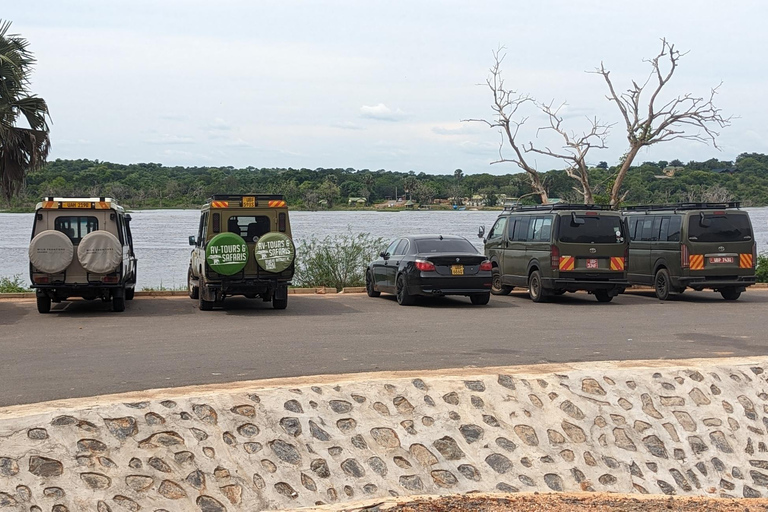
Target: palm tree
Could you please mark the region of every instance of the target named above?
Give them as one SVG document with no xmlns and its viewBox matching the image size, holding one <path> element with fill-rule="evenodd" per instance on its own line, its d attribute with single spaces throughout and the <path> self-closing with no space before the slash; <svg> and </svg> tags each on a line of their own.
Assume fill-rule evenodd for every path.
<svg viewBox="0 0 768 512">
<path fill-rule="evenodd" d="M 0 20 L 0 188 L 8 201 L 19 190 L 28 171 L 36 169 L 43 165 L 50 149 L 49 129 L 47 121 L 49 114 L 45 100 L 29 93 L 30 76 L 35 60 L 28 48 L 28 41 L 18 35 L 8 34 L 11 22 Z M 28 127 L 17 126 L 20 115 Z"/>
</svg>

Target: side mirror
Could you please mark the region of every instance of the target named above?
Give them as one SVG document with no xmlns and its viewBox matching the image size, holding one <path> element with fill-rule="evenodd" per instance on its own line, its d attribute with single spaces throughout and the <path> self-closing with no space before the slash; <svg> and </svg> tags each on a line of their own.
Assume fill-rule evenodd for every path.
<svg viewBox="0 0 768 512">
<path fill-rule="evenodd" d="M 388 260 L 389 258 L 389 253 L 385 252 L 387 251 L 383 251 L 380 253 L 380 257 L 384 259 L 384 260 Z"/>
<path fill-rule="evenodd" d="M 191 246 L 195 246 L 196 244 L 196 240 L 195 236 L 189 236 L 189 245 Z"/>
<path fill-rule="evenodd" d="M 706 228 L 711 226 L 711 220 L 706 218 L 703 212 L 701 212 L 700 215 L 699 225 L 702 227 Z"/>
<path fill-rule="evenodd" d="M 585 219 L 580 217 L 577 217 L 575 212 L 571 212 L 573 213 L 571 215 L 572 219 L 571 221 L 572 225 L 577 226 L 585 224 Z"/>
<path fill-rule="evenodd" d="M 126 222 L 129 223 L 132 219 L 131 215 L 130 214 L 126 214 L 125 217 L 124 216 Z"/>
<path fill-rule="evenodd" d="M 478 238 L 483 238 L 485 233 L 485 227 L 484 225 L 480 225 L 478 231 L 478 235 L 477 233 Z"/>
</svg>

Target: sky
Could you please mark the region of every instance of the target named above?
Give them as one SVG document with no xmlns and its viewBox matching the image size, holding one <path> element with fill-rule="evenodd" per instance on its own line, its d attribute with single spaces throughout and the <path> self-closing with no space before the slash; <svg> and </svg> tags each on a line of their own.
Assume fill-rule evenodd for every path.
<svg viewBox="0 0 768 512">
<path fill-rule="evenodd" d="M 564 126 L 573 133 L 584 131 L 591 117 L 613 125 L 607 149 L 591 151 L 588 162 L 616 164 L 628 146 L 619 110 L 606 99 L 607 89 L 601 76 L 590 73 L 603 61 L 619 91 L 647 78 L 651 67 L 643 60 L 657 55 L 663 37 L 687 52 L 666 90 L 667 97 L 688 93 L 703 97 L 722 81 L 715 103 L 733 122 L 717 139 L 719 148 L 683 140 L 659 144 L 641 152 L 636 161 L 734 159 L 742 152 L 768 153 L 768 59 L 768 31 L 764 30 L 768 7 L 765 1 L 649 0 L 638 2 L 607 0 L 398 1 L 184 0 L 39 0 L 35 2 L 6 2 L 0 16 L 12 22 L 11 32 L 27 38 L 37 59 L 31 88 L 48 102 L 52 121 L 50 159 L 95 159 L 120 163 L 154 162 L 169 166 L 205 166 L 381 169 L 444 174 L 452 172 L 505 174 L 520 171 L 513 163 L 490 164 L 499 158 L 500 135 L 494 129 L 462 119 L 493 117 L 491 93 L 485 84 L 496 48 L 504 47 L 503 75 L 508 87 L 545 103 L 563 104 Z M 526 111 L 527 120 L 519 140 L 557 149 L 559 142 L 536 129 L 546 124 L 534 111 Z M 531 157 L 540 170 L 563 167 L 556 161 Z"/>
</svg>

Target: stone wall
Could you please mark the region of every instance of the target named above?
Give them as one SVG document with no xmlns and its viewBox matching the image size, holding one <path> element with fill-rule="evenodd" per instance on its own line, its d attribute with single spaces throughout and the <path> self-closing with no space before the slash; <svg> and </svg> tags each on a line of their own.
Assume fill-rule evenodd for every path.
<svg viewBox="0 0 768 512">
<path fill-rule="evenodd" d="M 768 496 L 768 406 L 767 359 L 694 361 L 674 364 L 589 364 L 314 378 L 158 391 L 61 403 L 0 409 L 0 511 L 205 511 L 283 509 L 392 496 L 480 491 L 584 491 L 753 497 Z"/>
</svg>

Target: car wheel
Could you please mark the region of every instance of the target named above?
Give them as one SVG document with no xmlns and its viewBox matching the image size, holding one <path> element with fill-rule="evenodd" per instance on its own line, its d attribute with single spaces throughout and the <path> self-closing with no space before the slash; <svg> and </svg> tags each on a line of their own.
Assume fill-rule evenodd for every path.
<svg viewBox="0 0 768 512">
<path fill-rule="evenodd" d="M 135 288 L 126 288 L 125 291 L 125 299 L 130 301 L 134 299 L 135 295 Z"/>
<path fill-rule="evenodd" d="M 487 305 L 490 300 L 490 293 L 486 293 L 482 294 L 477 294 L 469 296 L 473 305 Z"/>
<path fill-rule="evenodd" d="M 560 296 L 565 294 L 566 292 L 566 290 L 560 289 L 552 291 L 553 295 Z"/>
<path fill-rule="evenodd" d="M 542 284 L 541 275 L 538 270 L 534 270 L 529 277 L 528 288 L 530 298 L 535 302 L 545 302 L 547 298 L 547 294 Z"/>
<path fill-rule="evenodd" d="M 380 292 L 375 290 L 375 287 L 371 270 L 366 270 L 366 292 L 369 297 L 380 297 Z"/>
<path fill-rule="evenodd" d="M 199 298 L 199 287 L 192 285 L 192 270 L 190 267 L 188 270 L 188 290 L 189 298 L 195 300 Z"/>
<path fill-rule="evenodd" d="M 740 298 L 741 292 L 735 288 L 727 288 L 720 290 L 720 292 L 724 300 L 734 301 Z"/>
<path fill-rule="evenodd" d="M 606 290 L 597 290 L 594 292 L 595 298 L 596 298 L 598 302 L 605 303 L 611 302 L 612 298 L 613 300 L 613 295 L 609 294 L 610 293 Z"/>
<path fill-rule="evenodd" d="M 501 274 L 500 270 L 496 267 L 492 269 L 492 280 L 491 293 L 495 295 L 508 295 L 512 291 L 513 287 L 509 286 L 502 285 Z"/>
<path fill-rule="evenodd" d="M 286 288 L 285 293 L 285 298 L 278 298 L 273 295 L 272 301 L 273 309 L 279 310 L 283 310 L 287 308 L 288 298 L 287 290 Z"/>
<path fill-rule="evenodd" d="M 404 275 L 400 275 L 397 279 L 396 284 L 396 296 L 398 304 L 404 306 L 408 306 L 414 304 L 415 300 L 413 296 L 408 293 Z"/>
<path fill-rule="evenodd" d="M 213 309 L 214 303 L 213 301 L 204 300 L 203 295 L 203 290 L 205 286 L 205 283 L 201 275 L 199 282 L 200 282 L 200 286 L 198 290 L 198 306 L 199 310 L 204 311 L 210 311 Z"/>
<path fill-rule="evenodd" d="M 112 310 L 115 312 L 123 312 L 125 309 L 125 303 L 126 299 L 125 292 L 125 288 L 121 289 L 112 295 Z"/>
<path fill-rule="evenodd" d="M 671 285 L 669 273 L 666 268 L 660 268 L 656 273 L 654 280 L 654 285 L 656 296 L 661 300 L 669 300 L 671 293 Z"/>
<path fill-rule="evenodd" d="M 51 299 L 46 296 L 40 297 L 39 295 L 37 298 L 37 308 L 39 313 L 44 314 L 49 313 L 51 309 Z"/>
</svg>

